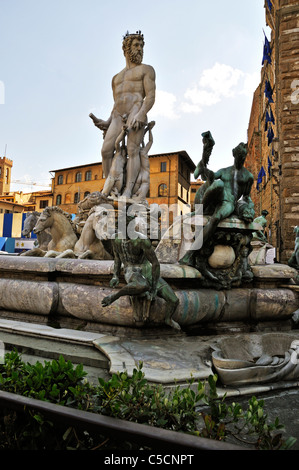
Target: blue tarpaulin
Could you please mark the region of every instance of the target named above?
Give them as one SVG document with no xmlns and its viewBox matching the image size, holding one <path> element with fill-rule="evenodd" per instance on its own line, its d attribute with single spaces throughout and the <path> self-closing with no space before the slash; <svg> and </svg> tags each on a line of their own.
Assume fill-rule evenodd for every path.
<svg viewBox="0 0 299 470">
<path fill-rule="evenodd" d="M 0 237 L 0 251 L 4 251 L 4 247 L 7 239 L 7 237 Z"/>
<path fill-rule="evenodd" d="M 15 251 L 15 239 L 13 238 L 7 238 L 6 241 L 5 245 L 4 250 L 5 251 L 9 253 L 14 253 Z"/>
<path fill-rule="evenodd" d="M 2 235 L 5 237 L 11 237 L 12 233 L 12 226 L 13 214 L 11 213 L 7 213 L 5 214 L 4 215 L 3 227 L 3 231 Z"/>
</svg>

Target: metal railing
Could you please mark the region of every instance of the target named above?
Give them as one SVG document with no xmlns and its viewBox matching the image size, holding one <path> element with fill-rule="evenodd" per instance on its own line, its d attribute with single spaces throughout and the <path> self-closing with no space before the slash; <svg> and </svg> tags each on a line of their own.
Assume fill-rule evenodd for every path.
<svg viewBox="0 0 299 470">
<path fill-rule="evenodd" d="M 6 392 L 0 390 L 0 406 L 5 407 L 19 411 L 23 411 L 27 408 L 41 413 L 53 422 L 60 423 L 89 431 L 102 433 L 106 437 L 129 441 L 155 449 L 161 449 L 174 450 L 178 452 L 187 449 L 195 451 L 212 450 L 247 450 L 242 447 L 224 442 L 203 438 L 191 435 L 181 432 L 177 432 L 123 420 L 90 412 L 75 409 Z"/>
</svg>

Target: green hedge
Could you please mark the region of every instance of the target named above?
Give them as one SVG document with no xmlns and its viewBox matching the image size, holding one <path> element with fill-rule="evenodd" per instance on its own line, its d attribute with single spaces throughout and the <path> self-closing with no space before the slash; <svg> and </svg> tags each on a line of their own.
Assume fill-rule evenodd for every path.
<svg viewBox="0 0 299 470">
<path fill-rule="evenodd" d="M 125 372 L 112 375 L 108 382 L 99 377 L 97 385 L 91 385 L 86 379 L 87 374 L 81 365 L 75 366 L 61 356 L 59 360 L 45 361 L 43 365 L 39 362 L 33 365 L 23 362 L 16 350 L 5 355 L 5 363 L 0 366 L 0 390 L 79 409 L 180 432 L 190 433 L 202 437 L 220 440 L 237 440 L 258 449 L 289 449 L 295 443 L 295 438 L 283 439 L 281 431 L 282 427 L 277 417 L 274 423 L 269 423 L 264 408 L 263 400 L 257 400 L 254 396 L 249 400 L 247 409 L 243 410 L 238 403 L 226 403 L 226 397 L 219 398 L 216 391 L 217 375 L 210 376 L 206 382 L 196 384 L 191 380 L 186 387 L 177 386 L 169 393 L 160 385 L 149 384 L 144 375 L 141 364 L 133 371 L 132 378 Z M 47 421 L 41 414 L 27 410 L 21 413 L 5 409 L 0 411 L 0 449 L 47 449 L 51 450 L 68 449 L 138 449 L 132 442 L 115 442 L 101 435 L 93 434 Z"/>
</svg>

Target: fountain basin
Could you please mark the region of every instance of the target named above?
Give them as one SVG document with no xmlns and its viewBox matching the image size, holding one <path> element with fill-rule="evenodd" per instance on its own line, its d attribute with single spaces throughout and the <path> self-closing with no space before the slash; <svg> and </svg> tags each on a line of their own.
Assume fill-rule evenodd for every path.
<svg viewBox="0 0 299 470">
<path fill-rule="evenodd" d="M 281 332 L 277 333 L 253 334 L 244 334 L 222 338 L 218 343 L 216 348 L 212 355 L 212 361 L 218 375 L 223 385 L 232 386 L 238 386 L 242 385 L 297 380 L 299 377 L 299 362 L 298 358 L 299 350 L 299 346 L 298 335 L 287 332 L 287 333 Z"/>
</svg>

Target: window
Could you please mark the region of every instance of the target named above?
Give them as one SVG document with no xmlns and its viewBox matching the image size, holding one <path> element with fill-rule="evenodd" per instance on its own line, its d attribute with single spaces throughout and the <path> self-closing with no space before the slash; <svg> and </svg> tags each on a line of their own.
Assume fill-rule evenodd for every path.
<svg viewBox="0 0 299 470">
<path fill-rule="evenodd" d="M 92 172 L 89 170 L 85 172 L 85 181 L 90 181 L 92 178 Z"/>
<path fill-rule="evenodd" d="M 88 196 L 90 193 L 91 192 L 87 191 L 84 193 L 84 198 Z"/>
<path fill-rule="evenodd" d="M 7 167 L 6 172 L 6 184 L 8 184 L 9 180 L 9 170 Z"/>
<path fill-rule="evenodd" d="M 160 197 L 167 196 L 167 188 L 166 184 L 161 184 L 160 186 L 159 184 L 158 191 L 158 196 Z"/>
<path fill-rule="evenodd" d="M 160 169 L 161 172 L 166 172 L 167 170 L 167 162 L 161 162 Z"/>
<path fill-rule="evenodd" d="M 40 200 L 40 206 L 39 204 L 40 209 L 44 209 L 44 208 L 48 207 L 48 200 Z"/>
<path fill-rule="evenodd" d="M 81 182 L 82 180 L 82 174 L 81 172 L 77 172 L 75 178 L 75 182 Z"/>
<path fill-rule="evenodd" d="M 58 178 L 57 183 L 58 185 L 63 184 L 63 175 L 59 175 Z"/>
<path fill-rule="evenodd" d="M 61 195 L 57 195 L 56 200 L 56 205 L 60 205 L 62 201 L 62 196 Z"/>
<path fill-rule="evenodd" d="M 80 195 L 79 192 L 76 192 L 74 196 L 74 203 L 77 204 L 78 203 L 80 199 Z"/>
</svg>

